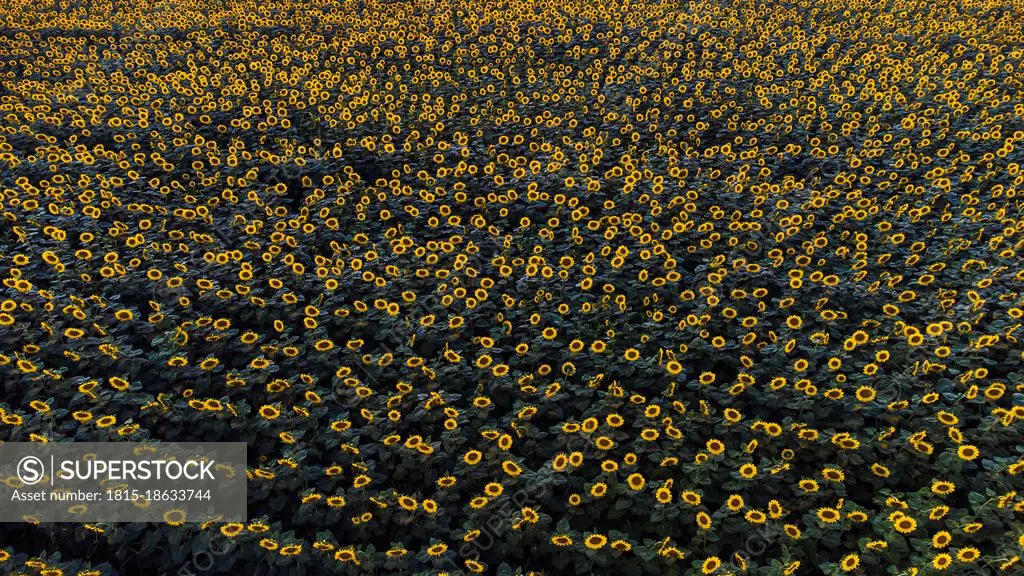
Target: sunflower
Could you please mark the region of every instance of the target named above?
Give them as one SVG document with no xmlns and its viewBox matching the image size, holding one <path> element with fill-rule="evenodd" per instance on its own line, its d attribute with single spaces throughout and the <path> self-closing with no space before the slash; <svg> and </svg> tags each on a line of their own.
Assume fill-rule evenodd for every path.
<svg viewBox="0 0 1024 576">
<path fill-rule="evenodd" d="M 348 563 L 359 564 L 358 558 L 355 549 L 352 547 L 348 547 L 336 550 L 333 557 L 337 561 L 343 563 Z"/>
<path fill-rule="evenodd" d="M 722 563 L 720 559 L 716 556 L 712 556 L 707 558 L 702 562 L 701 569 L 704 574 L 712 574 L 716 572 L 721 567 Z"/>
<path fill-rule="evenodd" d="M 172 509 L 163 513 L 163 521 L 172 526 L 180 526 L 186 521 L 186 514 L 184 510 L 176 509 Z"/>
<path fill-rule="evenodd" d="M 244 525 L 239 523 L 230 523 L 225 525 L 220 528 L 220 533 L 226 537 L 233 538 L 242 532 Z"/>
<path fill-rule="evenodd" d="M 562 547 L 567 547 L 573 545 L 573 539 L 569 536 L 564 534 L 560 534 L 551 537 L 551 541 L 555 546 Z"/>
<path fill-rule="evenodd" d="M 862 511 L 852 511 L 847 514 L 847 518 L 856 523 L 860 523 L 868 521 L 868 514 Z"/>
<path fill-rule="evenodd" d="M 115 425 L 117 421 L 116 417 L 111 415 L 107 415 L 97 419 L 95 423 L 98 428 L 106 428 Z"/>
<path fill-rule="evenodd" d="M 611 542 L 611 548 L 618 552 L 628 552 L 632 550 L 632 544 L 624 540 L 619 539 Z"/>
<path fill-rule="evenodd" d="M 972 563 L 980 557 L 980 552 L 977 548 L 971 547 L 965 547 L 959 549 L 956 554 L 956 558 L 960 561 L 966 563 Z"/>
<path fill-rule="evenodd" d="M 893 525 L 896 530 L 902 534 L 911 534 L 917 527 L 917 521 L 908 516 L 902 516 L 895 521 Z"/>
<path fill-rule="evenodd" d="M 850 553 L 842 557 L 840 564 L 841 569 L 845 572 L 851 572 L 857 569 L 860 564 L 860 558 L 858 554 L 854 553 Z"/>
<path fill-rule="evenodd" d="M 819 508 L 817 511 L 817 516 L 822 523 L 829 524 L 833 524 L 839 522 L 841 518 L 841 515 L 837 509 L 825 507 L 827 508 Z"/>
<path fill-rule="evenodd" d="M 934 556 L 931 562 L 932 567 L 939 571 L 943 571 L 949 568 L 952 563 L 952 558 L 949 554 L 941 553 Z"/>
<path fill-rule="evenodd" d="M 697 513 L 696 517 L 696 521 L 698 526 L 701 530 L 708 530 L 712 525 L 712 519 L 710 515 L 702 511 Z"/>
<path fill-rule="evenodd" d="M 960 459 L 966 461 L 973 461 L 980 455 L 980 451 L 976 446 L 969 444 L 965 444 L 957 447 L 957 454 Z"/>
<path fill-rule="evenodd" d="M 398 496 L 398 503 L 401 508 L 407 511 L 416 511 L 419 507 L 419 502 L 415 499 L 411 497 L 407 496 Z"/>
<path fill-rule="evenodd" d="M 266 420 L 275 420 L 281 415 L 281 411 L 276 406 L 270 405 L 265 405 L 260 407 L 259 413 L 262 418 Z"/>
<path fill-rule="evenodd" d="M 802 479 L 798 484 L 801 489 L 805 492 L 810 493 L 816 492 L 820 489 L 816 480 L 810 479 Z"/>
<path fill-rule="evenodd" d="M 750 510 L 745 513 L 745 518 L 749 523 L 756 524 L 764 524 L 767 518 L 763 512 L 759 510 Z"/>
<path fill-rule="evenodd" d="M 686 490 L 681 493 L 680 497 L 683 501 L 692 506 L 698 506 L 702 503 L 702 498 L 700 494 L 694 491 L 690 490 Z"/>
<path fill-rule="evenodd" d="M 952 542 L 952 535 L 947 531 L 939 531 L 932 536 L 931 543 L 932 547 L 938 549 L 944 549 Z"/>
<path fill-rule="evenodd" d="M 447 544 L 441 543 L 431 545 L 426 551 L 429 556 L 434 557 L 438 557 L 444 554 L 448 549 Z"/>
<path fill-rule="evenodd" d="M 587 548 L 593 550 L 598 550 L 604 547 L 608 540 L 606 536 L 599 534 L 589 534 L 584 539 L 584 543 Z"/>
<path fill-rule="evenodd" d="M 291 544 L 281 547 L 278 551 L 280 555 L 285 556 L 294 556 L 298 555 L 302 552 L 303 548 L 303 544 Z"/>
<path fill-rule="evenodd" d="M 708 451 L 714 455 L 718 455 L 722 454 L 725 450 L 725 446 L 720 440 L 712 439 L 708 440 L 705 446 Z"/>
</svg>

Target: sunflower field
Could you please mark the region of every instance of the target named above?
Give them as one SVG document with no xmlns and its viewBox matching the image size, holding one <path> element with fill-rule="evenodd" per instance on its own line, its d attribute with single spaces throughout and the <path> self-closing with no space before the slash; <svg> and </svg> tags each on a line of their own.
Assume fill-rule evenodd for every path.
<svg viewBox="0 0 1024 576">
<path fill-rule="evenodd" d="M 163 574 L 826 575 L 1024 574 L 1024 59 L 1024 4 L 1016 0 L 155 0 L 8 0 L 0 15 L 0 442 L 110 441 L 247 442 L 248 522 L 81 523 L 0 525 L 0 573 L 39 576 Z"/>
</svg>

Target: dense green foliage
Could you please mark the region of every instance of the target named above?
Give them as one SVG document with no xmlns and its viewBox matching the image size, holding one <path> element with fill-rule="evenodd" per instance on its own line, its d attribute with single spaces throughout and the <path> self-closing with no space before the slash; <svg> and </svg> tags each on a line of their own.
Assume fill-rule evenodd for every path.
<svg viewBox="0 0 1024 576">
<path fill-rule="evenodd" d="M 250 574 L 961 574 L 1016 573 L 1024 540 L 1022 310 L 1024 71 L 1020 2 L 819 1 L 765 2 L 399 1 L 139 2 L 17 0 L 0 12 L 0 441 L 246 441 L 251 449 L 247 523 L 25 524 L 0 526 L 0 574 L 171 574 L 179 570 Z"/>
</svg>

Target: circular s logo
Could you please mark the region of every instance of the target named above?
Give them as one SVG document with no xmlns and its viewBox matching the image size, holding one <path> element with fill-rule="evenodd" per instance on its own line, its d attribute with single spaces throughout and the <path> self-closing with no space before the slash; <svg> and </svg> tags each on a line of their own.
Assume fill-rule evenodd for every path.
<svg viewBox="0 0 1024 576">
<path fill-rule="evenodd" d="M 38 458 L 34 456 L 26 456 L 19 461 L 17 468 L 17 476 L 25 485 L 33 485 L 42 480 L 45 472 L 45 467 L 42 461 Z"/>
</svg>

